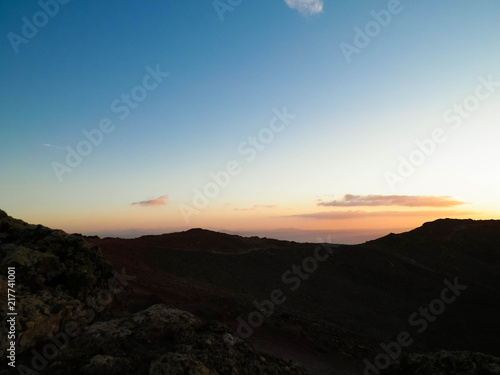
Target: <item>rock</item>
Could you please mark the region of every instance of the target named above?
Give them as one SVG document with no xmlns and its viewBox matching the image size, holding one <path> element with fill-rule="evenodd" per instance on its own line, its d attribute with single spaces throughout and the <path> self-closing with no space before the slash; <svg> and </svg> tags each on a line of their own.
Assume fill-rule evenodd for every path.
<svg viewBox="0 0 500 375">
<path fill-rule="evenodd" d="M 175 375 L 179 374 L 194 375 L 214 375 L 218 372 L 211 371 L 199 361 L 189 355 L 178 353 L 168 353 L 157 360 L 152 362 L 149 372 L 149 375 Z"/>
<path fill-rule="evenodd" d="M 19 373 L 44 373 L 54 375 L 86 375 L 159 374 L 221 375 L 226 374 L 251 375 L 257 374 L 280 375 L 304 375 L 305 371 L 291 362 L 264 356 L 255 351 L 249 344 L 238 338 L 230 328 L 211 321 L 201 320 L 188 312 L 170 308 L 160 303 L 137 313 L 118 318 L 110 312 L 100 314 L 113 299 L 116 291 L 111 265 L 103 259 L 98 247 L 85 243 L 81 237 L 14 219 L 0 209 L 0 268 L 15 267 L 17 273 L 15 282 L 17 322 L 16 353 Z M 0 351 L 5 354 L 7 347 L 7 325 L 0 325 Z M 0 300 L 7 301 L 7 278 L 1 274 Z M 5 305 L 0 303 L 0 313 L 6 317 Z M 0 369 L 0 375 L 9 374 L 8 370 Z M 124 315 L 120 310 L 118 316 Z"/>
<path fill-rule="evenodd" d="M 48 335 L 57 333 L 67 320 L 82 322 L 82 317 L 78 316 L 77 307 L 93 300 L 87 298 L 95 295 L 103 288 L 107 288 L 107 280 L 113 277 L 111 265 L 103 259 L 98 247 L 90 246 L 81 239 L 57 230 L 53 230 L 39 225 L 32 225 L 12 218 L 0 209 L 0 269 L 4 270 L 8 267 L 15 267 L 15 291 L 16 299 L 15 312 L 17 312 L 16 331 L 16 348 L 18 356 L 40 342 L 48 340 Z M 7 278 L 1 274 L 0 297 L 2 301 L 7 301 Z M 0 352 L 4 352 L 7 346 L 5 325 L 0 326 Z M 2 302 L 0 306 L 1 315 L 6 316 L 5 306 Z M 103 308 L 94 304 L 95 311 Z"/>
<path fill-rule="evenodd" d="M 195 375 L 238 374 L 242 375 L 267 374 L 290 374 L 303 375 L 307 373 L 292 362 L 276 359 L 256 352 L 249 344 L 234 336 L 229 327 L 213 322 L 204 322 L 188 312 L 170 308 L 162 304 L 156 304 L 147 309 L 125 317 L 104 322 L 97 322 L 86 328 L 61 355 L 58 362 L 53 363 L 47 371 L 54 375 L 71 373 L 76 375 L 123 374 L 122 368 L 128 363 L 127 374 L 190 374 Z M 87 360 L 82 362 L 82 353 L 86 353 Z M 117 367 L 110 366 L 113 362 Z"/>
<path fill-rule="evenodd" d="M 417 354 L 415 353 L 403 355 L 398 361 L 382 374 L 399 375 L 419 375 L 423 374 L 442 375 L 489 375 L 500 374 L 500 358 L 480 353 L 476 353 L 468 351 L 449 351 L 443 350 L 436 353 L 428 354 Z"/>
<path fill-rule="evenodd" d="M 105 355 L 96 355 L 90 359 L 90 363 L 82 368 L 82 372 L 89 374 L 100 375 L 105 375 L 114 371 L 121 371 L 122 373 L 126 373 L 127 369 L 130 364 L 129 361 L 123 358 L 116 358 L 111 356 Z"/>
</svg>

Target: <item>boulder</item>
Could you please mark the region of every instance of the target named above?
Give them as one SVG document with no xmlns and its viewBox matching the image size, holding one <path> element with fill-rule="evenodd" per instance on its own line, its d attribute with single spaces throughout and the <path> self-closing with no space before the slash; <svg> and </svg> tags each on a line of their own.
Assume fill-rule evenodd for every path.
<svg viewBox="0 0 500 375">
<path fill-rule="evenodd" d="M 51 374 L 55 375 L 71 373 L 76 375 L 123 374 L 125 369 L 127 374 L 172 375 L 184 374 L 195 375 L 237 374 L 242 375 L 266 374 L 271 375 L 306 375 L 305 371 L 294 363 L 270 357 L 254 350 L 248 343 L 237 337 L 231 329 L 219 323 L 203 321 L 188 312 L 170 308 L 163 304 L 157 304 L 137 313 L 122 318 L 94 323 L 85 329 L 47 370 Z"/>
<path fill-rule="evenodd" d="M 467 351 L 449 351 L 443 350 L 436 353 L 426 354 L 413 353 L 404 355 L 393 365 L 386 371 L 382 374 L 393 375 L 419 375 L 423 374 L 442 375 L 491 375 L 500 374 L 500 358 L 489 355 Z"/>
</svg>

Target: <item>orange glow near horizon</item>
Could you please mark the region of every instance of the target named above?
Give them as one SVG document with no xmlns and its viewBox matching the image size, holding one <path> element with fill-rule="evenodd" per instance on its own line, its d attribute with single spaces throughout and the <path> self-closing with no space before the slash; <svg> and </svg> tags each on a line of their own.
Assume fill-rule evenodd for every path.
<svg viewBox="0 0 500 375">
<path fill-rule="evenodd" d="M 148 207 L 130 206 L 113 210 L 88 210 L 74 214 L 53 211 L 50 215 L 30 215 L 21 219 L 36 224 L 40 224 L 57 229 L 61 229 L 69 233 L 92 233 L 134 230 L 139 233 L 165 233 L 199 227 L 212 230 L 247 231 L 262 232 L 286 228 L 306 231 L 384 230 L 388 232 L 397 232 L 401 230 L 408 230 L 421 226 L 423 223 L 441 218 L 474 219 L 497 219 L 498 215 L 486 214 L 484 209 L 480 211 L 465 209 L 461 210 L 433 209 L 407 209 L 387 207 L 350 207 L 333 210 L 329 207 L 303 206 L 294 209 L 268 206 L 262 206 L 237 209 L 230 205 L 210 207 L 191 217 L 191 221 L 187 224 L 175 207 L 166 205 Z M 329 218 L 318 218 L 313 215 L 329 215 L 333 212 L 338 218 Z M 342 215 L 348 215 L 344 219 Z"/>
</svg>

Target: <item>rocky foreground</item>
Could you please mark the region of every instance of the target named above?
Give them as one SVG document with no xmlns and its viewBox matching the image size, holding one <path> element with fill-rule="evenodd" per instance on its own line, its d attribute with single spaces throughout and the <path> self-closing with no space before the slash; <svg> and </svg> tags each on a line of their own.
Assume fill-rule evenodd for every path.
<svg viewBox="0 0 500 375">
<path fill-rule="evenodd" d="M 214 322 L 204 322 L 187 312 L 169 308 L 162 304 L 157 304 L 143 311 L 118 319 L 94 323 L 72 342 L 59 358 L 60 363 L 56 363 L 50 367 L 50 374 L 95 374 L 197 374 L 201 375 L 234 374 L 305 374 L 298 366 L 260 354 L 238 337 L 227 327 Z"/>
<path fill-rule="evenodd" d="M 32 225 L 12 218 L 0 209 L 0 260 L 1 277 L 0 297 L 2 302 L 0 306 L 2 317 L 6 316 L 7 286 L 7 267 L 15 267 L 15 280 L 13 289 L 16 296 L 15 304 L 16 320 L 16 354 L 21 354 L 46 339 L 49 334 L 56 333 L 65 322 L 74 321 L 80 324 L 86 320 L 79 310 L 86 306 L 96 311 L 103 310 L 92 297 L 94 291 L 108 288 L 109 280 L 113 281 L 112 266 L 103 259 L 98 247 L 88 245 L 80 239 L 57 230 L 53 230 L 39 225 Z M 1 336 L 0 349 L 3 354 L 7 347 L 7 327 L 3 324 L 0 328 Z"/>
<path fill-rule="evenodd" d="M 135 294 L 141 294 L 132 274 L 120 265 L 117 271 L 103 257 L 100 248 L 84 241 L 82 237 L 13 219 L 0 209 L 0 314 L 13 322 L 0 325 L 0 348 L 3 358 L 0 374 L 84 374 L 88 375 L 107 374 L 188 374 L 192 375 L 281 374 L 301 375 L 308 373 L 301 365 L 258 352 L 248 341 L 239 338 L 235 330 L 209 317 L 204 318 L 163 303 L 166 299 L 149 300 L 139 309 L 130 309 L 129 290 L 136 288 Z M 391 235 L 366 245 L 369 251 L 353 247 L 337 252 L 332 267 L 345 267 L 346 262 L 361 266 L 369 253 L 373 255 L 370 264 L 382 263 L 372 270 L 374 281 L 383 279 L 387 267 L 396 280 L 406 280 L 407 289 L 425 272 L 436 273 L 423 263 L 424 251 L 434 254 L 434 246 L 445 249 L 446 242 L 434 244 L 433 233 L 419 233 L 437 225 L 432 225 L 403 236 Z M 390 366 L 377 356 L 368 356 L 378 367 L 365 368 L 364 374 L 415 375 L 500 375 L 500 358 L 475 352 L 458 350 L 442 352 L 421 354 L 405 351 L 391 360 Z M 459 249 L 445 264 L 454 264 L 464 252 L 461 248 L 472 250 L 478 264 L 469 261 L 461 279 L 467 280 L 472 294 L 473 276 L 482 271 L 484 282 L 479 286 L 488 292 L 491 314 L 497 310 L 497 277 L 493 269 L 498 263 L 498 237 L 494 229 L 499 223 L 459 222 L 461 226 L 474 226 L 473 231 L 456 232 L 454 222 L 444 221 L 452 227 L 449 232 L 439 231 L 440 241 L 449 241 L 452 235 Z M 226 252 L 233 248 L 234 240 L 243 241 L 248 248 L 241 255 L 245 265 L 254 258 L 259 265 L 264 255 L 285 262 L 278 267 L 285 269 L 290 260 L 277 256 L 282 253 L 287 257 L 298 244 L 273 242 L 271 248 L 277 253 L 255 252 L 251 249 L 262 247 L 262 241 L 256 238 L 240 240 L 231 237 Z M 348 343 L 354 340 L 343 327 L 341 320 L 337 320 L 342 335 L 332 336 L 319 325 L 317 330 L 299 329 L 297 339 L 328 343 L 320 347 L 341 348 L 348 357 L 356 346 Z M 194 232 L 175 236 L 175 245 L 188 248 L 167 252 L 172 256 L 167 264 L 186 253 L 206 266 L 213 256 L 225 260 L 219 252 L 194 253 L 191 244 L 186 245 L 182 236 L 189 236 Z M 454 323 L 451 329 L 436 329 L 431 336 L 459 334 Z M 323 283 L 342 274 L 342 269 L 328 269 Z M 495 332 L 479 334 L 471 338 L 479 340 L 485 337 L 493 343 Z M 9 294 L 16 294 L 15 306 L 11 311 L 6 303 Z M 304 305 L 304 296 L 298 293 L 288 295 Z M 258 278 L 249 280 L 252 284 L 263 283 L 266 291 L 270 284 Z M 150 246 L 157 247 L 159 238 L 146 238 Z M 15 281 L 8 277 L 8 267 L 15 267 Z M 181 279 L 171 276 L 161 280 L 165 283 Z M 212 267 L 219 270 L 236 272 L 230 267 Z M 132 255 L 133 249 L 126 249 L 118 255 Z M 399 249 L 396 257 L 389 252 L 395 245 Z M 194 263 L 186 261 L 187 273 L 194 267 Z M 300 249 L 300 258 L 308 254 L 308 249 Z M 311 374 L 338 374 L 335 370 Z M 143 281 L 152 281 L 152 276 L 142 275 Z M 349 298 L 338 293 L 330 293 L 337 298 Z M 484 303 L 483 294 L 473 301 Z M 313 306 L 316 297 L 312 296 L 308 305 Z M 276 313 L 277 320 L 287 315 Z M 187 286 L 181 290 L 183 294 L 190 290 Z M 217 235 L 210 234 L 214 240 L 217 246 Z M 157 264 L 163 258 L 153 258 Z M 491 266 L 486 273 L 484 264 Z M 220 273 L 221 283 L 227 285 Z M 145 268 L 150 275 L 153 268 Z M 374 326 L 374 320 L 365 324 Z M 311 319 L 318 319 L 318 312 Z M 180 284 L 171 287 L 178 290 Z M 338 300 L 333 306 L 341 306 Z M 193 234 L 204 234 L 199 230 Z M 339 374 L 353 374 L 348 371 Z"/>
<path fill-rule="evenodd" d="M 418 353 L 403 355 L 396 364 L 384 373 L 384 375 L 418 375 L 422 374 L 437 375 L 447 375 L 451 374 L 462 375 L 489 375 L 500 374 L 500 358 L 480 353 L 475 353 L 468 351 L 458 351 L 452 352 L 443 350 L 439 352 L 430 354 L 418 354 Z"/>
<path fill-rule="evenodd" d="M 32 225 L 12 218 L 0 210 L 0 266 L 2 271 L 0 295 L 1 301 L 7 301 L 7 267 L 15 267 L 15 281 L 16 303 L 15 329 L 9 330 L 5 324 L 1 326 L 0 352 L 13 354 L 9 360 L 12 365 L 2 366 L 1 374 L 102 374 L 269 374 L 305 374 L 304 370 L 292 363 L 260 354 L 227 327 L 214 322 L 202 321 L 190 313 L 158 304 L 138 313 L 122 316 L 120 296 L 129 277 L 124 269 L 117 273 L 103 258 L 98 247 L 89 245 L 79 237 L 38 225 Z M 2 303 L 0 309 L 2 317 L 7 316 L 6 305 Z M 8 333 L 15 335 L 13 348 Z"/>
</svg>

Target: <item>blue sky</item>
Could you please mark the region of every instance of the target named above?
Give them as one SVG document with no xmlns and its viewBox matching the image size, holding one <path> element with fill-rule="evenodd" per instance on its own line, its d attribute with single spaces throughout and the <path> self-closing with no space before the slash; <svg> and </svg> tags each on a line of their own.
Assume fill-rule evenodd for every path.
<svg viewBox="0 0 500 375">
<path fill-rule="evenodd" d="M 484 80 L 500 81 L 499 1 L 401 1 L 331 2 L 296 0 L 266 2 L 244 0 L 220 17 L 211 1 L 126 1 L 53 3 L 41 1 L 56 13 L 27 40 L 13 48 L 11 32 L 22 38 L 24 22 L 44 22 L 41 5 L 35 1 L 24 2 L 4 1 L 0 6 L 0 78 L 0 134 L 3 142 L 0 151 L 0 207 L 14 216 L 67 230 L 88 233 L 136 228 L 161 231 L 198 226 L 218 229 L 259 231 L 290 227 L 309 230 L 409 228 L 442 216 L 498 218 L 499 205 L 496 172 L 500 90 L 494 88 L 457 130 L 443 122 L 443 113 L 470 96 Z M 446 208 L 431 206 L 414 207 L 389 205 L 345 207 L 318 206 L 318 202 L 341 201 L 346 194 L 369 196 L 453 197 L 465 204 Z M 397 173 L 399 156 L 407 157 L 415 148 L 415 140 L 428 138 L 437 127 L 446 129 L 447 138 L 412 174 L 394 187 L 387 182 L 386 172 Z M 53 163 L 65 164 L 68 146 L 74 149 L 85 139 L 81 131 L 97 129 L 104 118 L 109 118 L 115 128 L 70 172 L 57 177 Z M 268 126 L 277 109 L 295 116 L 249 163 L 238 150 L 238 146 Z M 140 86 L 151 69 L 170 73 L 152 90 L 141 91 L 148 95 L 122 121 L 110 105 Z M 388 12 L 390 5 L 399 10 L 348 63 L 340 47 L 342 42 L 355 46 L 355 27 L 364 31 L 374 20 L 373 12 Z M 210 174 L 223 170 L 230 160 L 238 161 L 241 171 L 202 208 L 193 205 L 193 196 L 212 181 Z M 359 219 L 319 219 L 310 214 L 354 211 L 361 211 Z M 415 211 L 410 219 L 387 213 L 383 220 L 374 220 L 372 212 Z M 179 208 L 188 206 L 197 212 L 186 221 Z"/>
</svg>

